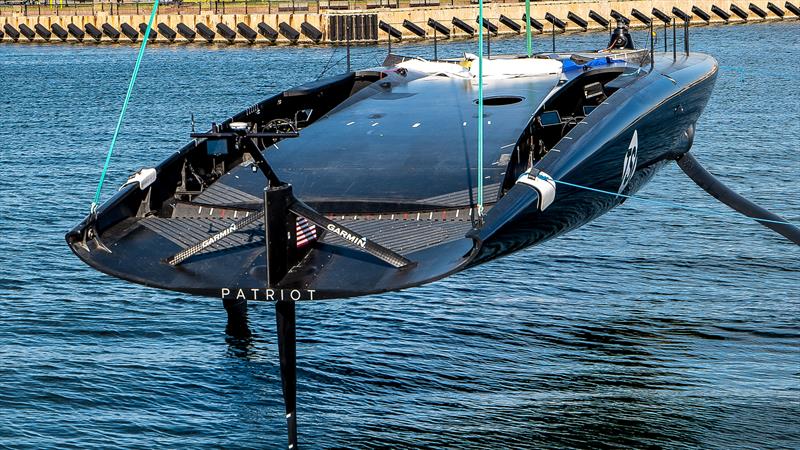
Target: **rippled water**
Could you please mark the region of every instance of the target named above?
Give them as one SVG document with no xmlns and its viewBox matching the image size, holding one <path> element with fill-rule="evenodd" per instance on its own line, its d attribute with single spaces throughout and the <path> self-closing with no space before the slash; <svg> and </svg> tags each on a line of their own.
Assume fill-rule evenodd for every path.
<svg viewBox="0 0 800 450">
<path fill-rule="evenodd" d="M 357 299 L 299 304 L 298 309 L 299 414 L 301 443 L 308 448 L 424 447 L 435 448 L 663 447 L 670 448 L 800 448 L 800 251 L 764 228 L 727 212 L 670 165 L 640 195 L 669 200 L 709 212 L 631 201 L 593 223 L 562 238 L 422 288 Z M 135 56 L 135 47 L 4 45 L 0 47 L 0 357 L 0 446 L 79 448 L 151 447 L 280 448 L 285 442 L 272 305 L 256 304 L 249 307 L 254 339 L 248 346 L 225 340 L 225 314 L 219 300 L 184 296 L 129 284 L 95 272 L 72 256 L 61 236 L 87 213 Z M 714 54 L 722 65 L 716 91 L 698 127 L 694 153 L 714 172 L 753 200 L 800 222 L 800 72 L 800 23 L 692 28 L 692 48 Z M 188 139 L 191 112 L 202 129 L 279 90 L 316 78 L 328 64 L 330 74 L 344 69 L 342 48 L 223 48 L 149 47 L 114 160 L 107 196 L 135 169 L 157 163 Z M 591 48 L 606 44 L 603 34 L 576 34 L 558 37 L 559 48 Z M 354 67 L 372 66 L 384 56 L 383 46 L 353 49 Z M 524 51 L 521 38 L 492 41 L 495 51 Z M 440 47 L 440 56 L 474 49 L 475 42 L 453 42 Z M 431 46 L 407 45 L 400 52 L 431 55 Z M 546 51 L 550 38 L 535 37 L 535 48 Z"/>
</svg>

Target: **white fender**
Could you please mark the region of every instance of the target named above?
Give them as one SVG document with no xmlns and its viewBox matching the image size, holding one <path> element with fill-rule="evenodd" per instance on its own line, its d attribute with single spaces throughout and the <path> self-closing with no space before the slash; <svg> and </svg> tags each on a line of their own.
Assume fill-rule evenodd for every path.
<svg viewBox="0 0 800 450">
<path fill-rule="evenodd" d="M 556 185 L 552 177 L 545 173 L 537 169 L 531 168 L 521 175 L 518 179 L 516 183 L 521 183 L 529 186 L 535 189 L 539 195 L 539 210 L 543 211 L 553 203 L 556 193 Z"/>
<path fill-rule="evenodd" d="M 150 186 L 157 178 L 157 172 L 155 168 L 148 168 L 144 169 L 141 169 L 129 177 L 127 181 L 120 187 L 120 190 L 129 184 L 138 183 L 141 190 L 143 190 Z"/>
</svg>

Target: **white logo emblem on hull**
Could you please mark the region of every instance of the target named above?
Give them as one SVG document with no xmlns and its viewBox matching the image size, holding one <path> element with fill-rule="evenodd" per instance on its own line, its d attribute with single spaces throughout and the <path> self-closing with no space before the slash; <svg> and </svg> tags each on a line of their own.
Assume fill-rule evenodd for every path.
<svg viewBox="0 0 800 450">
<path fill-rule="evenodd" d="M 635 130 L 627 151 L 625 155 L 623 165 L 622 178 L 618 193 L 621 193 L 632 179 L 637 166 L 638 140 L 638 135 L 636 130 Z"/>
</svg>

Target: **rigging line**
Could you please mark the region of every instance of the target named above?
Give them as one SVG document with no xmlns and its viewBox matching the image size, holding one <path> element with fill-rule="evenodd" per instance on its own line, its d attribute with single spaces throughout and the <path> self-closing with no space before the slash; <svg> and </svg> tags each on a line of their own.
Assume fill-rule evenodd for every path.
<svg viewBox="0 0 800 450">
<path fill-rule="evenodd" d="M 316 77 L 315 81 L 320 79 L 329 69 L 334 56 L 335 56 L 336 50 L 336 46 L 332 46 L 332 50 L 328 60 L 324 66 L 323 65 L 323 69 L 320 74 Z"/>
<path fill-rule="evenodd" d="M 111 158 L 119 133 L 138 73 L 143 55 L 147 44 L 149 40 L 153 22 L 157 12 L 159 0 L 155 0 L 152 9 L 135 64 L 134 68 L 123 104 L 106 158 L 100 178 L 90 210 L 93 215 L 95 213 L 100 199 L 101 192 L 107 173 L 110 163 Z"/>
<path fill-rule="evenodd" d="M 733 215 L 726 212 L 714 212 L 704 208 L 685 205 L 672 201 L 636 196 L 622 194 L 572 183 L 558 180 L 540 173 L 538 176 L 541 179 L 576 188 L 623 198 L 643 201 L 651 203 L 671 206 L 680 208 L 686 210 L 691 210 L 701 212 L 708 215 L 712 215 L 730 217 L 745 217 L 760 222 L 795 226 L 792 222 L 764 219 L 743 214 L 739 214 Z"/>
<path fill-rule="evenodd" d="M 320 75 L 320 77 L 324 75 L 327 71 L 337 66 L 345 59 L 346 59 L 347 55 L 344 55 L 335 62 L 324 70 Z"/>
<path fill-rule="evenodd" d="M 476 164 L 477 166 L 477 213 L 479 218 L 483 216 L 483 136 L 484 132 L 483 125 L 484 120 L 483 115 L 484 108 L 483 89 L 483 32 L 484 28 L 483 9 L 483 0 L 479 0 L 479 15 L 478 22 L 479 26 L 478 49 L 478 141 L 478 152 Z"/>
</svg>

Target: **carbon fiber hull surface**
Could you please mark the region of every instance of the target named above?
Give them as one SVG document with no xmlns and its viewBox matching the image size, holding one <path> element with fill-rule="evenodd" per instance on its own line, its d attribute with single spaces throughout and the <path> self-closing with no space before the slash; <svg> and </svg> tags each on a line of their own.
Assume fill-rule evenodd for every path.
<svg viewBox="0 0 800 450">
<path fill-rule="evenodd" d="M 515 182 L 520 170 L 535 168 L 562 182 L 629 195 L 644 186 L 660 167 L 690 149 L 695 125 L 713 89 L 718 64 L 712 57 L 696 53 L 673 62 L 671 54 L 657 54 L 654 70 L 633 69 L 628 62 L 562 75 L 559 83 L 539 79 L 516 90 L 514 81 L 497 84 L 496 96 L 525 98 L 507 109 L 490 107 L 487 122 L 502 122 L 488 140 L 485 160 L 487 210 L 483 223 L 475 222 L 474 144 L 469 126 L 478 118 L 471 111 L 473 95 L 467 82 L 437 80 L 413 93 L 414 82 L 399 81 L 396 73 L 347 74 L 314 86 L 302 87 L 268 99 L 227 121 L 222 127 L 241 121 L 275 124 L 266 115 L 291 116 L 312 101 L 319 112 L 309 112 L 309 125 L 293 140 L 257 142 L 278 175 L 296 187 L 298 197 L 341 228 L 308 225 L 299 215 L 295 234 L 290 233 L 292 261 L 279 283 L 265 284 L 269 267 L 263 221 L 236 228 L 237 223 L 263 206 L 265 180 L 250 158 L 212 151 L 209 142 L 197 139 L 157 167 L 159 180 L 145 189 L 129 185 L 66 236 L 74 252 L 88 264 L 108 274 L 145 285 L 201 295 L 248 300 L 311 300 L 362 295 L 417 286 L 561 235 L 588 222 L 620 204 L 625 198 L 561 184 L 557 186 L 553 203 L 544 208 L 538 202 L 509 204 L 521 189 Z M 568 110 L 573 92 L 584 92 L 594 79 L 602 81 L 607 95 L 583 115 L 565 122 L 558 133 L 538 126 L 541 112 L 550 109 Z M 408 259 L 412 264 L 398 268 L 363 250 L 357 237 L 363 237 Z M 461 96 L 450 103 L 453 116 L 441 117 L 448 109 L 426 110 L 426 101 L 437 92 L 437 86 L 446 86 L 443 92 Z M 220 233 L 224 233 L 177 266 L 167 262 L 173 254 Z M 392 101 L 398 106 L 418 105 L 419 111 L 402 111 L 402 119 L 391 123 Z M 544 152 L 534 156 L 540 142 Z M 539 139 L 537 132 L 553 136 Z"/>
</svg>

